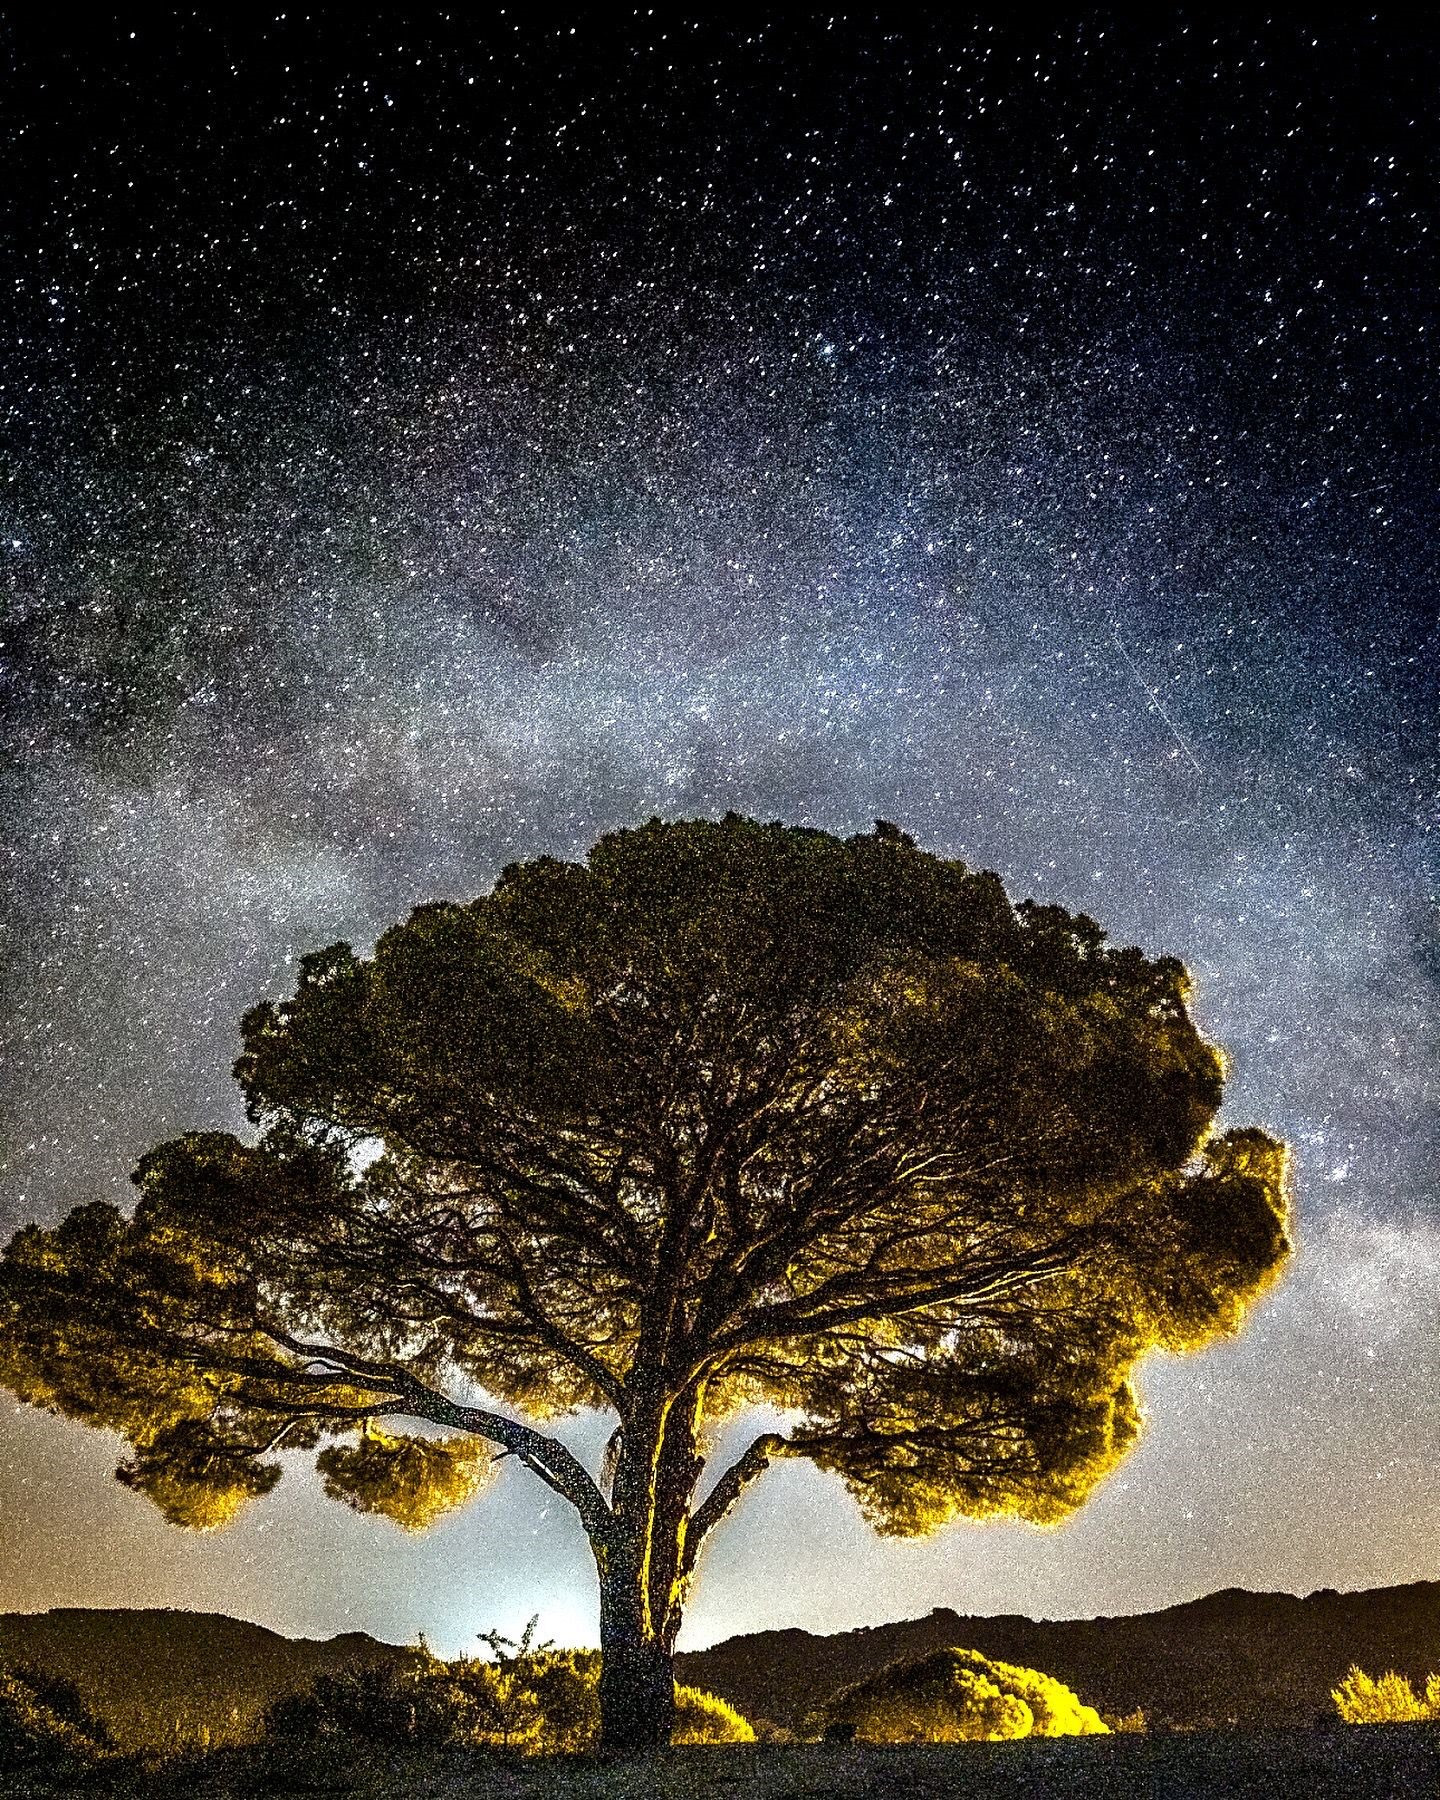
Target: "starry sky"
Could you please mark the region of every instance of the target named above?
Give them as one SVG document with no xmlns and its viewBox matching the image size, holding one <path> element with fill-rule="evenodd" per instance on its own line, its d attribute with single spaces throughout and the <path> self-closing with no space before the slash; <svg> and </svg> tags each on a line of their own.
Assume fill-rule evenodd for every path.
<svg viewBox="0 0 1440 1800">
<path fill-rule="evenodd" d="M 1183 956 L 1198 977 L 1197 1016 L 1233 1059 L 1224 1118 L 1283 1134 L 1296 1149 L 1297 1260 L 1236 1343 L 1144 1369 L 1145 1441 L 1080 1516 L 1059 1530 L 966 1525 L 919 1544 L 876 1540 L 829 1477 L 784 1464 L 748 1494 L 707 1558 L 682 1645 L 776 1624 L 830 1630 L 947 1607 L 1056 1616 L 1143 1610 L 1231 1584 L 1305 1592 L 1440 1577 L 1439 668 L 1434 560 L 1434 47 L 1405 8 L 1216 28 L 1191 11 L 1050 25 L 815 13 L 763 28 L 692 15 L 315 9 L 278 15 L 118 11 L 87 34 L 12 14 L 0 27 L 0 710 L 4 1055 L 0 1231 L 96 1197 L 126 1201 L 138 1153 L 182 1128 L 239 1126 L 236 1020 L 259 996 L 288 992 L 300 954 L 344 936 L 362 947 L 418 901 L 476 895 L 514 858 L 579 853 L 613 826 L 734 810 L 852 833 L 883 817 L 1031 895 L 1093 912 L 1118 939 Z M 117 1443 L 5 1401 L 0 1414 L 0 1608 L 125 1604 L 211 1607 L 312 1636 L 355 1627 L 452 1651 L 538 1611 L 547 1636 L 593 1636 L 594 1584 L 580 1530 L 512 1465 L 485 1500 L 418 1539 L 344 1511 L 296 1477 L 217 1537 L 183 1535 L 111 1478 Z M 606 1428 L 582 1417 L 564 1429 L 590 1455 Z"/>
</svg>

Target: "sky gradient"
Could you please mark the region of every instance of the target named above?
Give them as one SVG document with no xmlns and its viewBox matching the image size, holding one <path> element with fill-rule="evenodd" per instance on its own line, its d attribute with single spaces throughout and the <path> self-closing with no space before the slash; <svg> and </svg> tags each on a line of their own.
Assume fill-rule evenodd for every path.
<svg viewBox="0 0 1440 1800">
<path fill-rule="evenodd" d="M 239 1126 L 236 1021 L 257 998 L 288 992 L 299 955 L 341 937 L 363 947 L 416 902 L 474 896 L 516 857 L 579 854 L 604 830 L 649 818 L 741 812 L 850 833 L 890 818 L 928 848 L 999 872 L 1010 891 L 1092 912 L 1116 938 L 1191 964 L 1201 1024 L 1232 1059 L 1223 1121 L 1264 1125 L 1295 1147 L 1298 1255 L 1236 1343 L 1142 1371 L 1149 1423 L 1139 1450 L 1063 1529 L 961 1526 L 920 1544 L 874 1539 L 836 1482 L 786 1464 L 751 1490 L 706 1558 L 682 1644 L 770 1624 L 832 1629 L 946 1607 L 1065 1616 L 1146 1609 L 1229 1584 L 1304 1591 L 1440 1577 L 1440 1200 L 1436 1200 L 1440 895 L 1435 499 L 1433 46 L 1400 11 L 1237 29 L 1090 14 L 1060 30 L 817 15 L 762 30 L 681 18 L 360 22 L 321 8 L 301 19 L 118 18 L 80 43 L 9 19 L 0 92 L 7 174 L 0 372 L 0 825 L 5 851 L 2 1232 L 91 1198 L 125 1198 L 137 1155 L 182 1128 Z M 414 1540 L 290 1480 L 216 1537 L 185 1536 L 111 1478 L 117 1444 L 7 1402 L 0 1412 L 0 1609 L 117 1604 L 210 1607 L 311 1636 L 354 1627 L 451 1650 L 538 1611 L 547 1636 L 593 1634 L 593 1579 L 580 1531 L 512 1466 L 469 1511 Z"/>
</svg>

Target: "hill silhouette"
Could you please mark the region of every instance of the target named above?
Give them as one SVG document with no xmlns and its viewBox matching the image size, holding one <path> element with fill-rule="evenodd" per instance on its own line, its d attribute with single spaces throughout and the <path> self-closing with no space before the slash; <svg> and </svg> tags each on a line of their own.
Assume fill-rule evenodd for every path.
<svg viewBox="0 0 1440 1800">
<path fill-rule="evenodd" d="M 923 1618 L 823 1637 L 796 1629 L 749 1634 L 676 1659 L 681 1680 L 719 1692 L 748 1715 L 794 1726 L 833 1691 L 895 1661 L 946 1647 L 974 1648 L 989 1657 L 1039 1668 L 1073 1688 L 1085 1702 L 1113 1715 L 1143 1708 L 1152 1727 L 1308 1725 L 1333 1714 L 1329 1693 L 1354 1662 L 1374 1673 L 1392 1668 L 1415 1679 L 1440 1668 L 1440 1581 L 1348 1593 L 1325 1589 L 1305 1597 L 1231 1589 L 1148 1614 L 1039 1622 L 1021 1616 L 969 1617 L 939 1607 Z"/>
<path fill-rule="evenodd" d="M 1050 1622 L 1021 1616 L 969 1617 L 941 1607 L 922 1618 L 826 1636 L 795 1629 L 747 1634 L 677 1658 L 678 1679 L 720 1694 L 749 1716 L 795 1726 L 835 1689 L 901 1659 L 956 1645 L 1045 1670 L 1106 1714 L 1143 1709 L 1153 1727 L 1309 1725 L 1333 1715 L 1329 1693 L 1355 1661 L 1373 1673 L 1393 1668 L 1415 1680 L 1440 1667 L 1440 1581 L 1350 1593 L 1322 1590 L 1306 1597 L 1232 1589 L 1148 1614 Z M 294 1639 L 224 1615 L 165 1610 L 59 1609 L 39 1614 L 0 1614 L 0 1663 L 31 1663 L 70 1680 L 121 1740 L 134 1745 L 207 1730 L 214 1741 L 243 1736 L 273 1699 L 349 1662 L 382 1663 L 404 1652 L 358 1631 L 323 1640 Z"/>
<path fill-rule="evenodd" d="M 108 1723 L 122 1745 L 135 1746 L 206 1733 L 217 1742 L 247 1735 L 271 1701 L 347 1664 L 381 1662 L 402 1653 L 358 1631 L 323 1640 L 291 1639 L 266 1628 L 223 1615 L 163 1609 L 56 1609 L 36 1614 L 0 1614 L 0 1664 L 31 1664 L 72 1681 L 89 1707 Z"/>
</svg>

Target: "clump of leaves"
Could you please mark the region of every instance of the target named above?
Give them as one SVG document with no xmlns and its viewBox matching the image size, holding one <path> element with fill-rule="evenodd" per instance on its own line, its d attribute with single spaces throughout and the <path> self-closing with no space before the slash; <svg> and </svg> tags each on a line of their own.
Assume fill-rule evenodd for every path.
<svg viewBox="0 0 1440 1800">
<path fill-rule="evenodd" d="M 908 1743 L 1006 1740 L 1032 1736 L 1093 1735 L 1109 1731 L 1096 1710 L 1084 1704 L 1069 1687 L 1040 1671 L 987 1658 L 975 1650 L 947 1649 L 897 1663 L 835 1694 L 813 1721 L 826 1732 L 851 1731 L 859 1741 Z"/>
<path fill-rule="evenodd" d="M 74 1685 L 33 1667 L 0 1668 L 0 1771 L 57 1771 L 95 1761 L 113 1753 L 116 1747 L 106 1726 L 89 1712 Z"/>
<path fill-rule="evenodd" d="M 358 1511 L 382 1514 L 409 1531 L 422 1531 L 446 1513 L 465 1505 L 484 1485 L 496 1456 L 492 1446 L 480 1437 L 427 1438 L 388 1434 L 372 1425 L 355 1446 L 334 1445 L 320 1452 L 315 1461 L 327 1493 Z"/>
<path fill-rule="evenodd" d="M 1423 1697 L 1417 1694 L 1410 1680 L 1391 1670 L 1375 1679 L 1353 1664 L 1345 1679 L 1332 1693 L 1332 1699 L 1342 1720 L 1349 1724 L 1407 1723 L 1440 1720 L 1440 1674 L 1432 1673 L 1427 1678 Z"/>
</svg>

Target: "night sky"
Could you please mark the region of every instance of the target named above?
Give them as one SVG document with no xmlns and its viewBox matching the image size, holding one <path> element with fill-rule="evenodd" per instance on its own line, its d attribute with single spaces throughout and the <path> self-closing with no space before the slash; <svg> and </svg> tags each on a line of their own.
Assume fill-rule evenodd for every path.
<svg viewBox="0 0 1440 1800">
<path fill-rule="evenodd" d="M 1065 1616 L 1159 1607 L 1227 1584 L 1305 1592 L 1440 1577 L 1439 676 L 1435 574 L 1435 55 L 1404 9 L 1218 29 L 1189 12 L 1132 25 L 1098 12 L 1061 28 L 817 15 L 766 30 L 648 13 L 551 23 L 315 10 L 225 23 L 151 11 L 49 36 L 24 7 L 0 27 L 0 553 L 5 1080 L 0 1230 L 131 1190 L 127 1173 L 148 1145 L 191 1126 L 239 1127 L 236 1020 L 259 996 L 288 992 L 300 954 L 344 936 L 361 947 L 420 900 L 477 895 L 516 857 L 581 854 L 601 831 L 649 818 L 744 813 L 851 833 L 893 819 L 927 847 L 1000 872 L 1010 891 L 1093 912 L 1117 938 L 1191 963 L 1202 1025 L 1233 1058 L 1224 1118 L 1283 1134 L 1295 1148 L 1298 1258 L 1235 1344 L 1144 1369 L 1148 1433 L 1122 1471 L 1063 1529 L 965 1525 L 918 1544 L 877 1540 L 830 1477 L 784 1464 L 748 1494 L 705 1564 L 683 1643 L 771 1624 L 831 1629 L 948 1607 Z M 111 1479 L 118 1443 L 5 1402 L 0 1414 L 0 1608 L 123 1604 L 210 1607 L 316 1636 L 354 1627 L 451 1650 L 538 1611 L 546 1635 L 580 1641 L 594 1632 L 593 1578 L 580 1528 L 513 1464 L 488 1498 L 419 1539 L 336 1506 L 299 1477 L 215 1537 L 186 1536 Z M 606 1427 L 577 1419 L 572 1442 L 595 1448 Z"/>
</svg>

